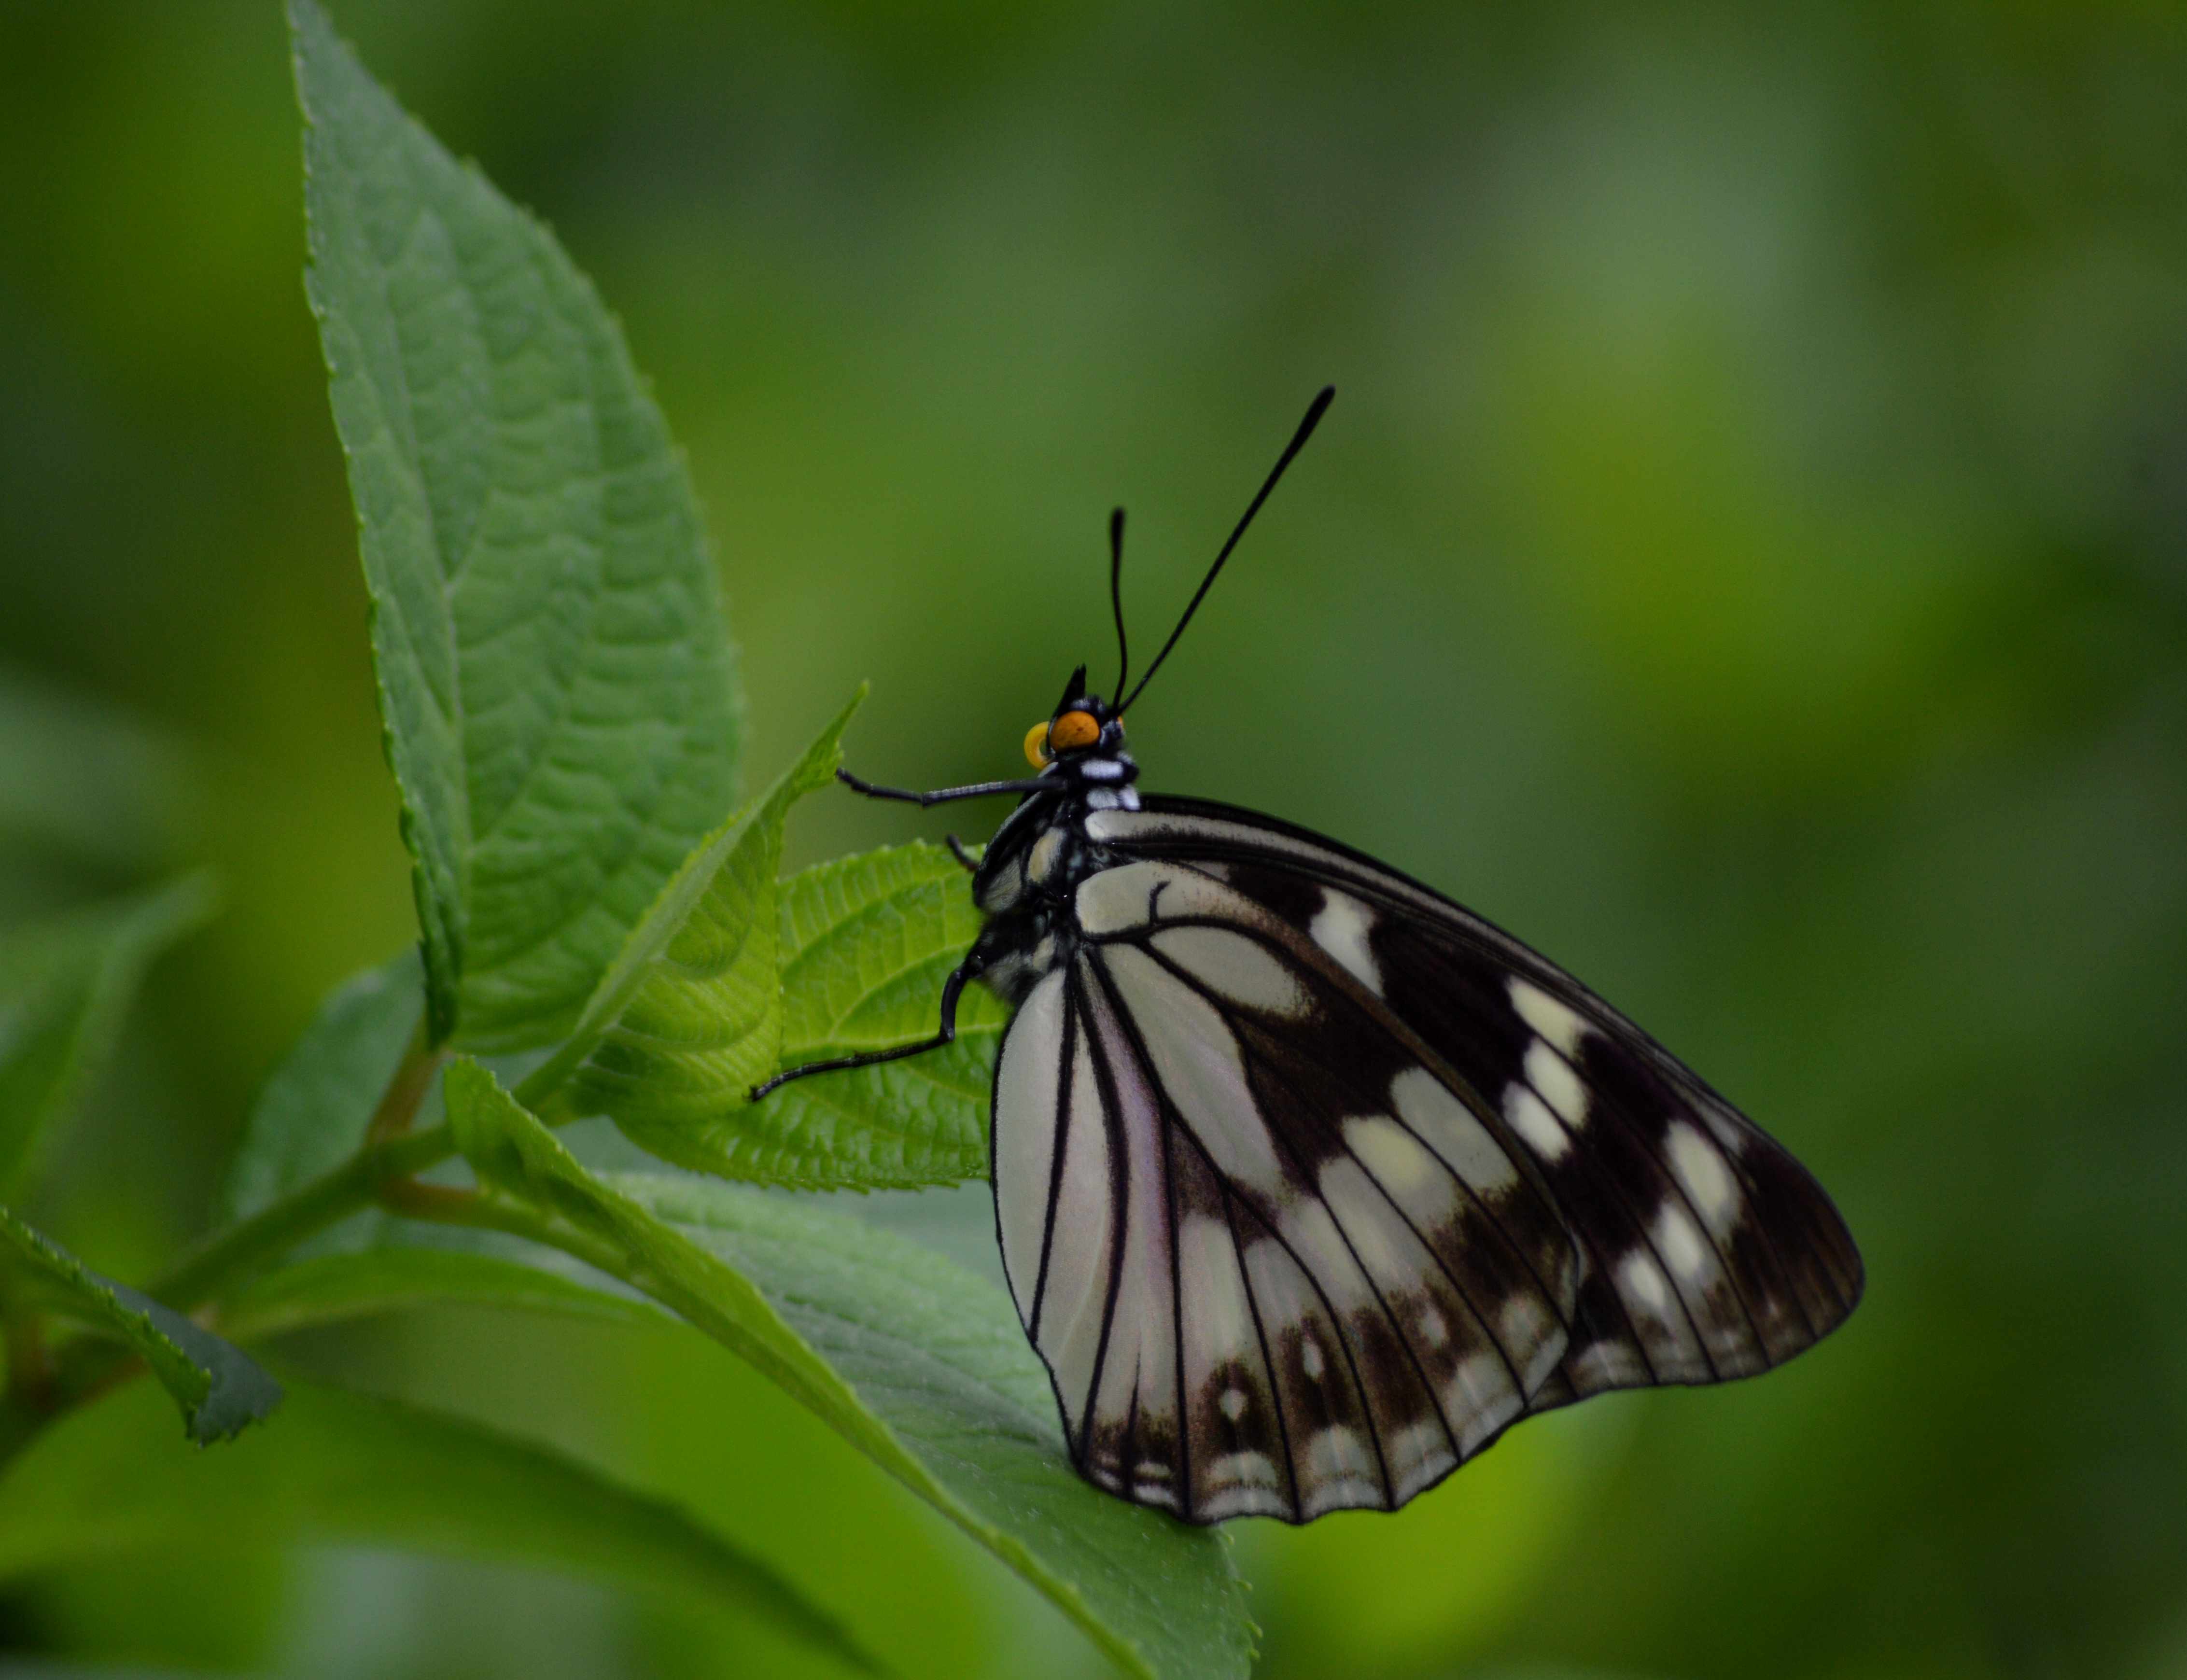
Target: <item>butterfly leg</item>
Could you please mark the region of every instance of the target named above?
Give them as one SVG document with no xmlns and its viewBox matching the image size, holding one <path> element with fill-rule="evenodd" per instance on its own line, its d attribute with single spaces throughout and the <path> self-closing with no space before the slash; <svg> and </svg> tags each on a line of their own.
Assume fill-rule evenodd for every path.
<svg viewBox="0 0 2187 1680">
<path fill-rule="evenodd" d="M 947 977 L 941 994 L 939 1028 L 932 1037 L 887 1049 L 812 1062 L 782 1072 L 751 1090 L 749 1100 L 756 1102 L 785 1082 L 820 1073 L 873 1065 L 908 1058 L 948 1045 L 955 1040 L 957 1006 L 964 986 L 986 967 L 986 958 L 975 949 Z"/>
<path fill-rule="evenodd" d="M 951 832 L 944 836 L 945 844 L 957 862 L 969 873 L 976 874 L 980 866 L 978 861 L 970 857 L 956 834 Z"/>
<path fill-rule="evenodd" d="M 885 787 L 868 782 L 840 767 L 835 773 L 837 779 L 857 792 L 870 797 L 912 802 L 924 806 L 976 797 L 1053 790 L 1056 783 L 1030 778 L 998 780 L 925 792 Z"/>
</svg>

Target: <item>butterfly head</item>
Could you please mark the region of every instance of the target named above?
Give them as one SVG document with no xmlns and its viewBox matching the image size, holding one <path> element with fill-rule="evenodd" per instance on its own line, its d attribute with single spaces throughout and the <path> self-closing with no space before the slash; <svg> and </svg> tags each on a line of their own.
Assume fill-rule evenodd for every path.
<svg viewBox="0 0 2187 1680">
<path fill-rule="evenodd" d="M 1074 673 L 1050 719 L 1033 724 L 1025 736 L 1024 749 L 1027 761 L 1037 768 L 1093 755 L 1113 756 L 1122 752 L 1123 727 L 1105 700 L 1085 691 L 1085 666 L 1081 666 Z"/>
</svg>

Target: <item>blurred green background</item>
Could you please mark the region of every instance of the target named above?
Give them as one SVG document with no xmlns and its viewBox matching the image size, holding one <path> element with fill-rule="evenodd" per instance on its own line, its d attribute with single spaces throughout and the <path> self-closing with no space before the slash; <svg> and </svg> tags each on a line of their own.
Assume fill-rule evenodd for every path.
<svg viewBox="0 0 2187 1680">
<path fill-rule="evenodd" d="M 1792 1146 L 1835 1192 L 1868 1256 L 1869 1301 L 1824 1347 L 1760 1384 L 1605 1399 L 1529 1428 L 1404 1514 L 1236 1530 L 1272 1675 L 1948 1676 L 2187 1675 L 2187 16 L 2170 5 L 1442 6 L 568 3 L 568 0 L 358 1 L 335 10 L 374 70 L 452 146 L 548 218 L 625 321 L 707 504 L 752 706 L 748 781 L 773 774 L 862 677 L 876 685 L 851 747 L 863 773 L 919 785 L 1005 773 L 1072 662 L 1109 673 L 1101 521 L 1129 505 L 1133 621 L 1151 649 L 1318 384 L 1341 388 L 1330 418 L 1133 722 L 1150 787 L 1234 799 L 1337 834 L 1463 897 L 1589 978 Z M 302 291 L 298 131 L 274 6 L 10 3 L 0 28 L 0 919 L 86 899 L 194 861 L 219 869 L 223 917 L 163 964 L 35 1212 L 98 1267 L 137 1277 L 200 1228 L 253 1087 L 329 986 L 414 936 L 392 789 L 380 761 L 352 522 Z M 297 1364 L 503 1423 L 675 1497 L 772 1555 L 908 1674 L 1003 1677 L 1099 1672 L 1062 1620 L 774 1391 L 698 1339 L 447 1311 L 294 1347 Z M 0 1592 L 8 1656 L 340 1677 L 800 1673 L 796 1655 L 687 1608 L 486 1564 L 332 1547 L 279 1555 L 221 1533 L 195 1549 L 43 1575 Z M 792 863 L 948 826 L 842 795 L 800 812 Z M 976 1189 L 885 1211 L 963 1248 L 987 1218 Z"/>
</svg>

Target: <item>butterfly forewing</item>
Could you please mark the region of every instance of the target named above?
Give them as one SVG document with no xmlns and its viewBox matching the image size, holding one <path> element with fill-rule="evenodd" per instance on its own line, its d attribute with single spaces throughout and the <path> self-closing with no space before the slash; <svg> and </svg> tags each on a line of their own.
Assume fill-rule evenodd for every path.
<svg viewBox="0 0 2187 1680">
<path fill-rule="evenodd" d="M 1858 1254 L 1830 1200 L 1791 1157 L 1622 1016 L 1511 936 L 1394 871 L 1305 831 L 1210 802 L 1150 799 L 1142 811 L 1094 812 L 1088 831 L 1123 860 L 1113 874 L 1163 860 L 1220 879 L 1230 891 L 1317 947 L 1342 976 L 1330 986 L 1397 1016 L 1478 1112 L 1491 1113 L 1545 1183 L 1572 1236 L 1581 1273 L 1570 1339 L 1556 1372 L 1527 1391 L 1532 1412 L 1613 1387 L 1716 1381 L 1768 1368 L 1812 1344 L 1848 1314 L 1862 1288 Z M 1279 1066 L 1280 1042 L 1260 1053 Z"/>
</svg>

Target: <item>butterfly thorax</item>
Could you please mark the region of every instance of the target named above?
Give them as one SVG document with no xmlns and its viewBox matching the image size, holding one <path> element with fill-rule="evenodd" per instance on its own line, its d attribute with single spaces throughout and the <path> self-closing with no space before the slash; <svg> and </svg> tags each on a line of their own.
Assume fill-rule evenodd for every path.
<svg viewBox="0 0 2187 1680">
<path fill-rule="evenodd" d="M 1108 848 L 1088 835 L 1086 818 L 1095 811 L 1139 808 L 1133 788 L 1139 768 L 1118 740 L 1096 750 L 1056 759 L 1043 768 L 1039 780 L 1053 785 L 1027 795 L 991 840 L 973 883 L 974 901 L 987 920 L 974 950 L 980 980 L 1007 1003 L 1017 1005 L 1043 975 L 1071 958 L 1079 936 L 1073 907 L 1077 887 L 1087 879 L 1115 863 Z"/>
</svg>

